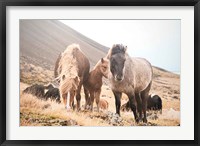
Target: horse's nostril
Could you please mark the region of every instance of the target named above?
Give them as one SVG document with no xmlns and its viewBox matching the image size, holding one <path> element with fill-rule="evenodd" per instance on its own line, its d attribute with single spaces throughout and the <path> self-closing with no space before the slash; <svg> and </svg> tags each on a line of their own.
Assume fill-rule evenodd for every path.
<svg viewBox="0 0 200 146">
<path fill-rule="evenodd" d="M 117 81 L 120 81 L 124 78 L 121 76 L 117 75 L 116 77 Z"/>
<path fill-rule="evenodd" d="M 119 81 L 123 80 L 120 78 L 121 79 L 117 78 L 118 82 Z"/>
</svg>

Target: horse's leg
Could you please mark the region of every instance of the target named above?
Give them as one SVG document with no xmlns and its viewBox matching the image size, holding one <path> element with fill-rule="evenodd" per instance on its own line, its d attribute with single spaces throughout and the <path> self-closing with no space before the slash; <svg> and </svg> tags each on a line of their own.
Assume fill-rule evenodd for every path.
<svg viewBox="0 0 200 146">
<path fill-rule="evenodd" d="M 139 120 L 142 120 L 142 103 L 141 98 L 138 92 L 137 94 L 136 92 L 135 96 L 137 104 L 137 110 L 139 114 Z"/>
<path fill-rule="evenodd" d="M 81 109 L 80 106 L 81 95 L 80 95 L 82 84 L 83 83 L 80 83 L 76 92 L 76 96 L 77 104 L 77 111 L 79 111 Z"/>
<path fill-rule="evenodd" d="M 90 101 L 89 96 L 89 91 L 84 87 L 85 101 L 85 109 L 87 109 L 87 106 L 90 106 L 90 102 L 89 99 Z"/>
<path fill-rule="evenodd" d="M 90 91 L 90 105 L 91 107 L 90 106 L 91 109 L 89 110 L 93 111 L 93 105 L 95 96 L 95 92 L 94 91 Z"/>
<path fill-rule="evenodd" d="M 126 110 L 129 111 L 130 109 L 130 104 L 129 100 L 126 104 Z"/>
<path fill-rule="evenodd" d="M 99 105 L 100 97 L 101 89 L 99 90 L 95 93 L 95 97 L 97 108 L 98 113 L 99 111 Z"/>
<path fill-rule="evenodd" d="M 160 114 L 162 114 L 162 100 L 160 103 L 160 107 L 159 105 L 160 109 Z"/>
<path fill-rule="evenodd" d="M 130 107 L 134 115 L 136 123 L 140 122 L 139 121 L 139 120 L 136 110 L 136 103 L 135 96 L 133 95 L 128 95 L 129 100 L 130 104 Z"/>
<path fill-rule="evenodd" d="M 143 122 L 146 123 L 147 123 L 146 113 L 147 107 L 147 100 L 148 98 L 151 85 L 151 82 L 146 89 L 142 91 L 140 95 L 141 95 L 142 103 L 142 108 L 144 116 L 143 118 Z"/>
<path fill-rule="evenodd" d="M 121 97 L 122 93 L 120 92 L 113 91 L 115 98 L 116 112 L 120 117 L 120 113 L 121 101 Z"/>
<path fill-rule="evenodd" d="M 75 93 L 73 91 L 71 94 L 70 92 L 70 97 L 69 101 L 70 103 L 69 102 L 70 109 L 71 107 L 74 111 L 74 99 Z M 68 96 L 68 98 L 69 98 L 69 97 Z"/>
<path fill-rule="evenodd" d="M 73 100 L 72 105 L 73 110 L 75 110 L 75 107 L 74 102 Z"/>
<path fill-rule="evenodd" d="M 61 94 L 62 96 L 63 101 L 64 105 L 65 109 L 66 108 L 67 100 L 66 94 Z"/>
<path fill-rule="evenodd" d="M 147 107 L 147 101 L 145 93 L 146 94 L 144 91 L 142 94 L 141 92 L 142 104 L 142 108 L 144 116 L 143 118 L 143 122 L 146 123 L 147 123 L 146 113 Z"/>
</svg>

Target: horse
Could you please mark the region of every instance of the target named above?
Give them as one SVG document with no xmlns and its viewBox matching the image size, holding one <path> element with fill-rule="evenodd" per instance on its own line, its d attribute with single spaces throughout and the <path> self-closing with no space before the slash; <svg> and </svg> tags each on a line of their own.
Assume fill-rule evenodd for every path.
<svg viewBox="0 0 200 146">
<path fill-rule="evenodd" d="M 110 72 L 108 76 L 111 86 L 111 88 L 115 97 L 116 113 L 120 116 L 121 98 L 122 93 L 125 93 L 128 97 L 130 102 L 130 106 L 135 118 L 135 120 L 137 123 L 142 120 L 146 123 L 147 121 L 146 114 L 147 104 L 147 100 L 151 86 L 152 82 L 153 73 L 151 64 L 145 59 L 141 58 L 132 58 L 128 55 L 127 50 L 127 46 L 125 46 L 121 44 L 114 44 L 110 49 L 106 57 L 110 62 Z M 142 112 L 143 111 L 144 116 L 142 119 Z M 139 118 L 137 113 L 137 112 L 139 113 Z"/>
<path fill-rule="evenodd" d="M 162 98 L 161 100 L 160 96 L 153 94 L 149 96 L 147 102 L 147 109 L 150 110 L 159 110 L 162 114 Z"/>
<path fill-rule="evenodd" d="M 66 49 L 58 58 L 56 62 L 54 72 L 55 78 L 59 80 L 59 86 L 60 96 L 63 101 L 65 108 L 68 110 L 74 107 L 74 97 L 76 97 L 77 104 L 76 105 L 77 111 L 81 110 L 80 109 L 80 103 L 81 97 L 80 92 L 83 84 L 87 79 L 89 75 L 90 66 L 88 58 L 87 58 L 81 50 L 79 45 L 77 44 L 70 44 Z"/>
<path fill-rule="evenodd" d="M 153 94 L 149 95 L 149 96 L 147 100 L 147 110 L 149 110 L 160 111 L 162 114 L 162 98 L 161 100 L 160 96 Z M 122 111 L 129 111 L 130 109 L 130 105 L 129 101 L 127 102 L 121 106 Z"/>
<path fill-rule="evenodd" d="M 62 53 L 59 54 L 55 63 L 55 68 L 54 68 L 54 77 L 55 77 L 55 81 L 57 81 L 59 83 L 61 82 L 58 79 L 59 74 L 61 74 L 61 69 L 62 69 L 62 66 L 59 67 L 59 62 L 60 62 L 62 56 Z M 59 68 L 58 67 L 59 67 Z"/>
<path fill-rule="evenodd" d="M 101 89 L 103 83 L 102 79 L 104 75 L 105 78 L 108 78 L 108 65 L 109 61 L 107 59 L 103 58 L 101 58 L 97 63 L 94 68 L 90 71 L 88 79 L 85 83 L 85 90 L 88 90 L 84 93 L 89 92 L 86 94 L 86 98 L 85 107 L 85 109 L 87 105 L 90 105 L 91 112 L 93 109 L 94 98 L 96 100 L 97 110 L 98 112 L 99 110 L 99 103 L 100 99 Z M 87 94 L 90 94 L 90 98 L 89 99 L 89 95 Z"/>
<path fill-rule="evenodd" d="M 46 99 L 44 97 L 45 93 L 45 89 L 50 89 L 51 87 L 52 86 L 47 86 L 39 84 L 34 84 L 28 87 L 24 90 L 23 89 L 23 93 L 26 93 L 31 94 L 35 96 L 40 99 Z"/>
</svg>

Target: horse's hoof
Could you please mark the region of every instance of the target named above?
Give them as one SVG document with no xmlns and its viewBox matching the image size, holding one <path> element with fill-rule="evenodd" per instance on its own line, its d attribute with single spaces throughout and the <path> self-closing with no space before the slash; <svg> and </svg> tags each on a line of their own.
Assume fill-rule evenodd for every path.
<svg viewBox="0 0 200 146">
<path fill-rule="evenodd" d="M 138 118 L 140 124 L 140 122 L 143 122 L 143 119 L 142 118 Z"/>
<path fill-rule="evenodd" d="M 116 113 L 115 114 L 116 117 L 120 117 L 120 115 Z"/>
<path fill-rule="evenodd" d="M 118 113 L 114 113 L 117 115 L 120 117 L 120 114 Z"/>
<path fill-rule="evenodd" d="M 67 113 L 68 112 L 71 112 L 73 110 L 70 108 L 66 108 Z"/>
<path fill-rule="evenodd" d="M 90 106 L 88 104 L 83 107 L 87 110 L 91 109 L 90 108 Z"/>
<path fill-rule="evenodd" d="M 143 123 L 147 123 L 147 119 L 145 118 L 143 118 Z"/>
<path fill-rule="evenodd" d="M 140 118 L 136 118 L 135 120 L 137 124 L 138 124 L 140 120 L 138 119 Z"/>
<path fill-rule="evenodd" d="M 73 107 L 72 105 L 73 110 L 77 109 L 76 108 L 75 104 Z"/>
</svg>

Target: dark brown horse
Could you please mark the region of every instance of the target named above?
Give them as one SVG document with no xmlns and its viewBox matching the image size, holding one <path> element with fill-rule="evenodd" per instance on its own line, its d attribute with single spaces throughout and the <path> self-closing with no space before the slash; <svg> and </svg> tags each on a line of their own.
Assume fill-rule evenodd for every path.
<svg viewBox="0 0 200 146">
<path fill-rule="evenodd" d="M 153 110 L 157 111 L 157 110 L 161 112 L 162 114 L 162 100 L 158 95 L 152 94 L 150 95 L 149 96 L 147 100 L 147 110 Z M 121 108 L 123 112 L 124 111 L 128 111 L 132 109 L 130 109 L 130 105 L 129 100 L 127 103 L 123 104 Z"/>
<path fill-rule="evenodd" d="M 77 105 L 77 110 L 80 110 L 80 104 L 81 96 L 80 94 L 81 88 L 83 84 L 87 79 L 89 75 L 89 70 L 90 68 L 89 61 L 87 58 L 80 49 L 79 45 L 77 44 L 71 44 L 73 45 L 69 45 L 65 51 L 57 59 L 54 73 L 56 78 L 58 79 L 60 83 L 59 88 L 61 99 L 63 99 L 64 106 L 68 109 L 70 109 L 73 107 L 74 103 L 74 98 L 76 95 Z"/>
<path fill-rule="evenodd" d="M 121 100 L 121 96 L 123 92 L 124 93 L 128 96 L 130 104 L 131 109 L 133 112 L 136 122 L 139 122 L 142 118 L 142 110 L 144 115 L 143 120 L 143 122 L 147 122 L 146 115 L 147 104 L 147 100 L 151 86 L 153 73 L 152 72 L 152 68 L 150 64 L 147 60 L 140 58 L 130 58 L 126 51 L 128 47 L 118 44 L 116 44 L 110 49 L 107 55 L 107 57 L 110 61 L 110 73 L 108 77 L 111 84 L 111 88 L 114 94 L 115 98 L 116 109 L 116 113 L 120 115 Z M 136 107 L 139 114 L 139 118 L 136 111 Z"/>
<path fill-rule="evenodd" d="M 42 99 L 46 99 L 44 98 L 45 92 L 46 89 L 50 89 L 53 87 L 51 85 L 47 85 L 47 86 L 39 84 L 34 84 L 26 88 L 23 92 L 24 93 L 33 94 L 31 95 L 37 96 L 35 97 Z"/>
</svg>

